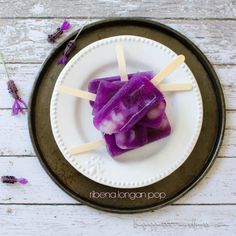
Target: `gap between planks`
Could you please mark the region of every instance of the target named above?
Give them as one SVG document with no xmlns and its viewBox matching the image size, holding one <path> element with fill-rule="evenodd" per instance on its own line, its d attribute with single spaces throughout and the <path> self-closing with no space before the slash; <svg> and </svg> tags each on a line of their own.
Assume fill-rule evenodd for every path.
<svg viewBox="0 0 236 236">
<path fill-rule="evenodd" d="M 20 61 L 5 61 L 5 64 L 8 65 L 34 65 L 42 66 L 44 61 L 47 59 L 45 57 L 45 60 L 41 61 L 28 61 L 24 62 Z M 236 66 L 236 63 L 225 63 L 227 64 L 222 63 L 216 64 L 218 63 L 211 63 L 212 66 L 223 67 L 232 66 Z"/>
<path fill-rule="evenodd" d="M 155 21 L 162 20 L 172 20 L 179 21 L 177 20 L 184 21 L 191 21 L 189 20 L 196 21 L 236 21 L 236 19 L 235 17 L 229 18 L 206 17 L 202 18 L 194 17 L 159 17 L 161 18 L 155 17 L 156 18 L 150 17 L 131 16 L 133 17 L 115 16 L 116 17 L 108 16 L 103 17 L 99 16 L 94 16 L 91 18 L 96 20 L 117 19 L 123 19 L 121 18 L 128 19 L 128 18 L 132 19 L 136 18 L 150 20 L 157 20 Z M 32 17 L 34 16 L 29 17 L 25 16 L 27 17 L 0 17 L 0 20 L 22 20 L 29 19 L 27 20 L 42 19 L 54 19 L 52 20 L 62 19 L 79 20 L 83 20 L 88 18 L 88 16 L 83 16 L 63 17 L 57 16 L 59 17 L 45 16 L 38 16 Z"/>
<path fill-rule="evenodd" d="M 5 205 L 14 206 L 34 206 L 88 206 L 85 204 L 83 204 L 79 202 L 77 203 L 0 203 L 0 206 L 7 206 Z M 236 206 L 236 203 L 172 203 L 170 204 L 166 204 L 169 206 Z"/>
<path fill-rule="evenodd" d="M 9 158 L 13 157 L 22 158 L 27 157 L 25 158 L 29 157 L 29 158 L 33 157 L 37 157 L 37 155 L 0 155 L 0 158 Z M 218 156 L 215 158 L 221 159 L 236 158 L 236 156 Z"/>
</svg>

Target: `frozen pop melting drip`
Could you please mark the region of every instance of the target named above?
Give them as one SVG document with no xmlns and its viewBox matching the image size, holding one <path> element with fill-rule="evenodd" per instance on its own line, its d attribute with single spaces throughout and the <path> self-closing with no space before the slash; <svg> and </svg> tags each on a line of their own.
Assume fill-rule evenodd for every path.
<svg viewBox="0 0 236 236">
<path fill-rule="evenodd" d="M 116 76 L 92 80 L 89 84 L 88 88 L 89 92 L 96 93 L 96 101 L 90 104 L 93 106 L 93 114 L 95 118 L 98 116 L 97 121 L 102 120 L 102 125 L 99 125 L 100 129 L 103 133 L 107 148 L 111 156 L 117 156 L 129 150 L 137 148 L 154 141 L 165 137 L 169 135 L 171 131 L 171 128 L 165 112 L 166 103 L 164 97 L 161 92 L 157 89 L 149 82 L 153 77 L 153 72 L 148 71 L 128 75 L 129 82 L 120 81 L 120 77 Z"/>
</svg>

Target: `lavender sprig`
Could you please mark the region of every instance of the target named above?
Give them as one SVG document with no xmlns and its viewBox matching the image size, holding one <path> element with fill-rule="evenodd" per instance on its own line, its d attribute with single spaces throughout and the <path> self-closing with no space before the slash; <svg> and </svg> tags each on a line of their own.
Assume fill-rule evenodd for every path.
<svg viewBox="0 0 236 236">
<path fill-rule="evenodd" d="M 14 176 L 2 176 L 1 179 L 2 183 L 6 183 L 11 184 L 19 183 L 23 185 L 28 183 L 28 180 L 24 178 L 17 178 Z"/>
<path fill-rule="evenodd" d="M 64 50 L 63 55 L 59 56 L 61 57 L 59 58 L 57 63 L 59 64 L 63 64 L 63 65 L 67 64 L 68 60 L 68 58 L 70 54 L 76 47 L 76 41 L 78 37 L 82 31 L 85 25 L 86 25 L 90 18 L 88 17 L 87 21 L 83 24 L 73 40 L 70 40 L 67 44 Z"/>
<path fill-rule="evenodd" d="M 2 53 L 0 53 L 0 61 L 3 65 L 5 69 L 5 72 L 7 76 L 8 80 L 7 84 L 9 92 L 12 96 L 14 98 L 14 102 L 12 108 L 12 113 L 13 115 L 17 115 L 19 112 L 24 113 L 24 109 L 27 109 L 28 107 L 26 103 L 20 98 L 18 94 L 18 90 L 13 80 L 9 80 L 9 76 L 5 63 L 4 58 Z"/>
<path fill-rule="evenodd" d="M 48 37 L 48 42 L 53 43 L 57 40 L 56 39 L 62 35 L 64 31 L 65 31 L 71 28 L 71 24 L 67 21 L 65 19 L 61 26 L 57 28 L 57 29 L 53 34 L 49 34 Z"/>
<path fill-rule="evenodd" d="M 18 94 L 18 90 L 13 80 L 9 80 L 7 83 L 9 92 L 12 96 L 14 98 L 14 102 L 12 108 L 12 113 L 13 115 L 17 115 L 19 112 L 24 113 L 24 112 L 23 108 L 27 109 L 28 107 L 26 103 L 20 98 Z"/>
</svg>

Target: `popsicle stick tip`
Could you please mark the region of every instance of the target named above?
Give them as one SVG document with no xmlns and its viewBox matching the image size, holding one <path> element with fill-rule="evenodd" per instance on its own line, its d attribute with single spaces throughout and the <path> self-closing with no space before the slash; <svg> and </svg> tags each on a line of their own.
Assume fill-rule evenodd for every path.
<svg viewBox="0 0 236 236">
<path fill-rule="evenodd" d="M 185 59 L 185 56 L 182 54 L 181 54 L 177 57 L 181 58 L 181 59 L 184 63 Z"/>
<path fill-rule="evenodd" d="M 79 145 L 70 149 L 69 151 L 71 155 L 73 155 L 77 154 L 91 151 L 100 147 L 104 145 L 105 143 L 103 139 L 99 140 L 98 140 L 82 144 Z"/>
<path fill-rule="evenodd" d="M 61 85 L 57 87 L 57 91 L 73 96 L 85 99 L 92 101 L 95 101 L 96 97 L 96 94 L 81 90 L 69 87 L 64 85 Z"/>
<path fill-rule="evenodd" d="M 191 83 L 183 83 L 179 84 L 160 84 L 158 85 L 158 89 L 162 91 L 163 92 L 169 92 L 174 91 L 172 92 L 177 91 L 175 92 L 180 91 L 188 91 L 192 90 L 193 87 Z"/>
<path fill-rule="evenodd" d="M 154 86 L 156 86 L 169 75 L 180 65 L 185 61 L 185 56 L 181 54 L 182 55 L 179 55 L 172 61 L 162 70 L 155 76 L 154 77 L 151 81 L 152 82 Z"/>
</svg>

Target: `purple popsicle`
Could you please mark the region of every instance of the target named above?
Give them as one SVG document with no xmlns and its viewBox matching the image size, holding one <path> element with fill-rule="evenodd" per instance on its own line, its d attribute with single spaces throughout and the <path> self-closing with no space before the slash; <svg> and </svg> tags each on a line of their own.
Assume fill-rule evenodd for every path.
<svg viewBox="0 0 236 236">
<path fill-rule="evenodd" d="M 152 142 L 161 138 L 169 135 L 170 131 L 170 126 L 166 126 L 166 130 L 164 129 L 154 129 L 159 126 L 163 116 L 165 108 L 165 101 L 164 99 L 159 103 L 150 111 L 149 118 L 146 115 L 143 119 L 144 121 L 142 125 L 140 125 L 142 120 L 136 125 L 126 132 L 119 133 L 110 135 L 104 133 L 104 137 L 106 144 L 107 149 L 111 156 L 115 157 L 116 156 L 126 152 L 127 151 L 140 147 L 150 142 Z M 97 94 L 95 102 L 93 106 L 93 113 L 96 114 L 125 83 L 124 81 L 112 80 L 109 78 L 102 79 L 96 79 L 96 84 L 97 88 L 94 87 Z M 155 114 L 158 112 L 154 110 L 158 108 L 160 111 L 160 115 L 158 119 L 155 119 Z M 89 84 L 93 84 L 92 80 Z M 153 77 L 149 76 L 150 80 Z M 148 128 L 153 126 L 154 128 Z"/>
<path fill-rule="evenodd" d="M 109 151 L 112 156 L 113 154 L 119 152 L 120 154 L 120 149 L 131 149 L 136 148 L 142 146 L 146 143 L 147 143 L 147 132 L 145 127 L 136 125 L 131 129 L 124 133 L 118 133 L 114 135 L 114 134 L 111 135 L 105 134 L 105 140 L 107 144 L 108 151 Z M 93 114 L 97 114 L 97 113 L 110 99 L 124 84 L 125 82 L 120 81 L 114 82 L 109 82 L 106 80 L 102 80 L 104 81 L 101 81 L 97 90 L 96 99 L 93 106 Z M 115 136 L 113 137 L 108 137 L 110 136 Z"/>
<path fill-rule="evenodd" d="M 118 74 L 117 76 L 115 76 L 100 78 L 91 80 L 88 85 L 88 90 L 89 92 L 97 94 L 97 92 L 100 82 L 106 80 L 104 81 L 113 82 L 117 82 L 115 81 L 121 82 L 121 78 Z M 145 76 L 149 78 L 150 79 L 152 79 L 154 75 L 152 71 L 144 71 L 146 72 L 142 72 L 132 73 L 128 74 L 128 80 L 129 80 L 135 75 L 138 73 L 141 76 Z"/>
<path fill-rule="evenodd" d="M 105 133 L 110 134 L 128 131 L 131 128 L 139 121 L 157 104 L 164 99 L 162 93 L 150 82 L 148 77 L 137 73 L 127 82 L 122 87 L 99 111 L 94 117 L 94 124 L 97 129 Z"/>
<path fill-rule="evenodd" d="M 89 92 L 96 93 L 97 97 L 95 102 L 90 101 L 90 103 L 93 107 L 93 109 L 92 114 L 95 115 L 110 99 L 126 82 L 124 81 L 120 81 L 120 76 L 113 76 L 111 77 L 107 77 L 103 78 L 95 79 L 89 82 L 88 89 Z M 159 126 L 163 115 L 165 110 L 166 104 L 164 97 L 163 96 L 163 100 L 161 101 L 148 112 L 147 115 L 142 118 L 138 123 L 138 124 L 146 127 L 155 128 Z M 153 72 L 151 71 L 148 71 L 144 72 L 138 72 L 140 76 L 146 76 L 150 81 L 153 77 Z M 128 79 L 130 79 L 137 73 L 131 73 L 133 74 L 128 74 Z"/>
<path fill-rule="evenodd" d="M 114 76 L 108 77 L 94 79 L 89 82 L 88 87 L 88 91 L 92 93 L 97 94 L 97 91 L 101 81 L 106 81 L 116 83 L 114 82 L 118 82 L 118 84 L 122 82 L 121 79 L 122 78 L 118 75 Z M 152 79 L 154 75 L 152 71 L 146 71 L 144 72 L 137 72 L 141 75 L 144 75 L 148 77 L 150 80 Z M 128 75 L 128 80 L 129 80 L 137 73 L 131 73 L 129 74 Z M 92 105 L 95 103 L 92 101 L 90 101 L 90 104 Z"/>
</svg>

